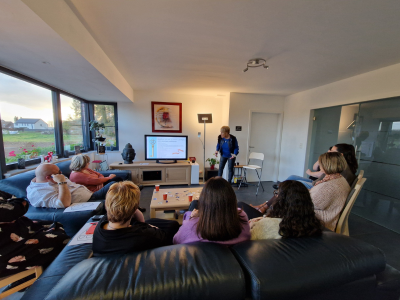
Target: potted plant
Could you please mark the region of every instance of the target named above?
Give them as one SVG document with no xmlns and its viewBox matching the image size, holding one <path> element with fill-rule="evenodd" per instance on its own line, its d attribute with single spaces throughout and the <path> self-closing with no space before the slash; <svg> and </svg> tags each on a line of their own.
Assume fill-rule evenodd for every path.
<svg viewBox="0 0 400 300">
<path fill-rule="evenodd" d="M 210 169 L 213 170 L 214 170 L 215 166 L 215 164 L 219 164 L 219 161 L 215 158 L 209 158 L 205 161 L 209 162 L 210 166 Z"/>
<path fill-rule="evenodd" d="M 90 128 L 90 130 L 94 130 L 95 132 L 95 137 L 93 140 L 93 142 L 95 142 L 97 146 L 97 153 L 104 153 L 105 151 L 105 146 L 104 148 L 105 143 L 103 142 L 107 139 L 104 137 L 102 137 L 102 133 L 104 133 L 105 126 L 104 123 L 100 123 L 97 121 L 93 120 L 89 122 Z M 100 148 L 101 146 L 101 150 Z"/>
<path fill-rule="evenodd" d="M 89 122 L 91 132 L 94 129 L 96 138 L 102 138 L 102 134 L 100 133 L 104 132 L 105 127 L 104 123 L 99 123 L 98 121 L 94 120 L 93 120 Z M 105 138 L 104 139 L 105 141 Z"/>
</svg>

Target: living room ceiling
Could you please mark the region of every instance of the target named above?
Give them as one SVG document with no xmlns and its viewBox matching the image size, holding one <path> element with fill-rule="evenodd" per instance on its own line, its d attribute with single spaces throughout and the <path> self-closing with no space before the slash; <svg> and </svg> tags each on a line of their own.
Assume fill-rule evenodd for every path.
<svg viewBox="0 0 400 300">
<path fill-rule="evenodd" d="M 400 63 L 400 17 L 400 1 L 377 0 L 329 0 L 319 1 L 299 0 L 293 1 L 271 0 L 254 1 L 210 0 L 129 0 L 118 1 L 104 0 L 64 0 L 129 84 L 133 90 L 153 90 L 184 93 L 217 95 L 231 92 L 288 95 L 323 85 L 394 64 Z M 256 68 L 243 72 L 248 60 L 257 57 L 265 58 L 270 69 Z M 51 50 L 46 50 L 46 57 L 54 56 Z M 72 74 L 74 70 L 65 69 L 65 72 Z M 14 54 L 8 53 L 11 61 Z M 0 63 L 7 62 L 4 56 Z"/>
</svg>

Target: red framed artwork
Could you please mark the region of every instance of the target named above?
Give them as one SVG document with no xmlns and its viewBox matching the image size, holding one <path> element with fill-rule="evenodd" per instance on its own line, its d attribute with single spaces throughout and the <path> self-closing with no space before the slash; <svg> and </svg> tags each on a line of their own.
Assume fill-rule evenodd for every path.
<svg viewBox="0 0 400 300">
<path fill-rule="evenodd" d="M 152 132 L 178 133 L 182 133 L 182 103 L 166 102 L 151 102 L 152 120 Z"/>
</svg>

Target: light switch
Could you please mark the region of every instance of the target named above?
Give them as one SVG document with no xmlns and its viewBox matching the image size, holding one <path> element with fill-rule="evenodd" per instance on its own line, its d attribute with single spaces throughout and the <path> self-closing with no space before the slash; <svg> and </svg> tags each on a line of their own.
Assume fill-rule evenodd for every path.
<svg viewBox="0 0 400 300">
<path fill-rule="evenodd" d="M 301 143 L 299 143 L 299 149 L 302 149 L 303 148 L 303 144 Z"/>
</svg>

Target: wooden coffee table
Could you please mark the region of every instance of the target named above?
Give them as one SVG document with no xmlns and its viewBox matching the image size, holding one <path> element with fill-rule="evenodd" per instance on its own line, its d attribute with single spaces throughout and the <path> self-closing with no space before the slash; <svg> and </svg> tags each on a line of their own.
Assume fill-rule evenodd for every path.
<svg viewBox="0 0 400 300">
<path fill-rule="evenodd" d="M 190 205 L 188 198 L 188 194 L 193 194 L 193 200 L 198 200 L 201 192 L 203 188 L 201 187 L 197 187 L 195 188 L 184 188 L 164 189 L 160 189 L 158 193 L 155 189 L 154 189 L 151 201 L 150 208 L 150 217 L 155 219 L 157 210 L 158 211 L 173 210 L 178 211 L 176 210 L 188 209 Z M 167 201 L 163 201 L 163 194 L 168 192 Z"/>
</svg>

